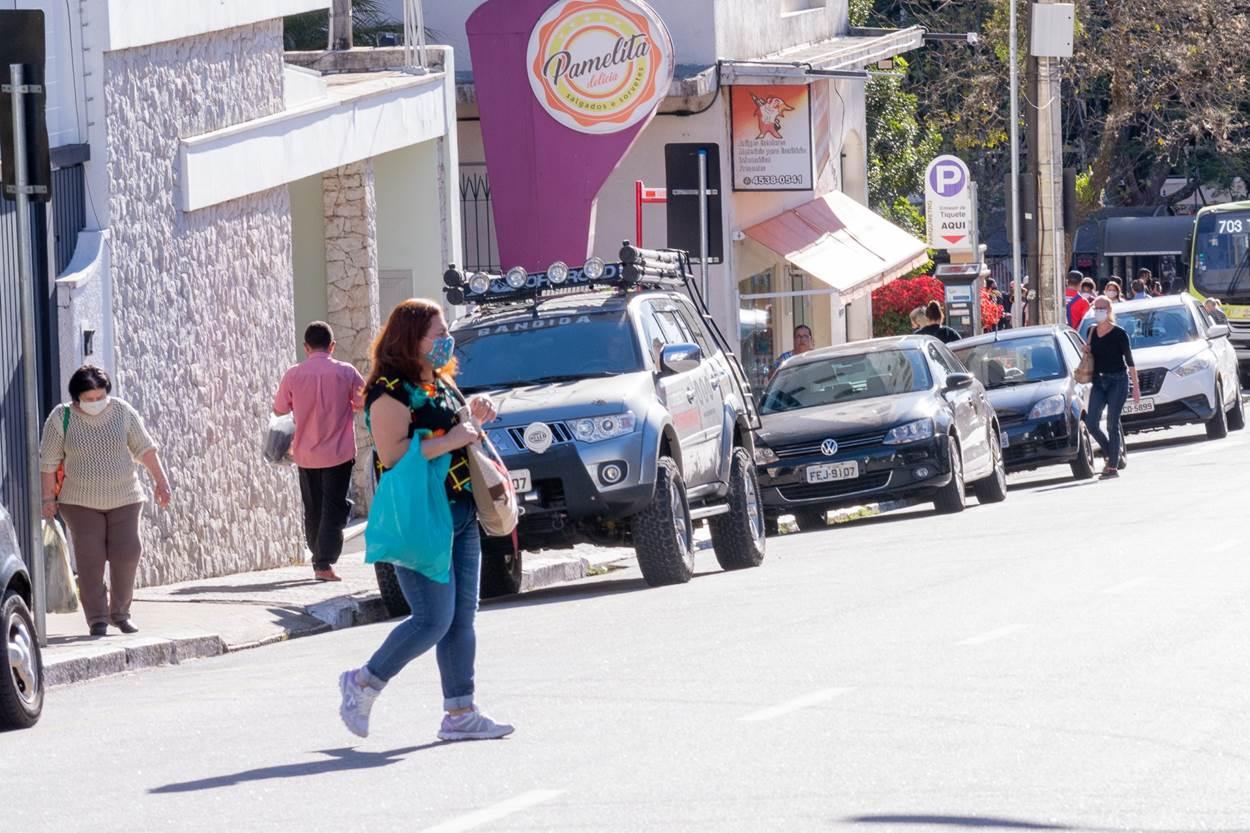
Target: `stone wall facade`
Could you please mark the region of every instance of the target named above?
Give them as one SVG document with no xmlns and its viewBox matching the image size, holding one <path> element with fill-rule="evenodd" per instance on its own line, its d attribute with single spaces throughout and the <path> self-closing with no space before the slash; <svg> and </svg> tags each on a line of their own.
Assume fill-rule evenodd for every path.
<svg viewBox="0 0 1250 833">
<path fill-rule="evenodd" d="M 327 279 L 327 316 L 337 341 L 336 358 L 353 363 L 364 377 L 369 373 L 371 344 L 380 327 L 377 239 L 377 207 L 374 169 L 371 159 L 326 172 L 322 175 Z M 357 515 L 367 512 L 372 494 L 371 444 L 362 416 L 357 419 L 357 465 L 354 475 L 353 497 Z"/>
<path fill-rule="evenodd" d="M 280 111 L 283 103 L 282 23 L 275 21 L 104 55 L 104 81 L 110 195 L 113 301 L 117 393 L 143 413 L 159 446 L 173 486 L 173 503 L 167 511 L 149 504 L 143 523 L 144 558 L 140 566 L 140 584 L 156 584 L 295 563 L 303 557 L 300 502 L 294 469 L 264 464 L 259 449 L 276 387 L 289 362 L 293 324 L 290 202 L 285 186 L 187 214 L 176 207 L 178 140 Z"/>
</svg>

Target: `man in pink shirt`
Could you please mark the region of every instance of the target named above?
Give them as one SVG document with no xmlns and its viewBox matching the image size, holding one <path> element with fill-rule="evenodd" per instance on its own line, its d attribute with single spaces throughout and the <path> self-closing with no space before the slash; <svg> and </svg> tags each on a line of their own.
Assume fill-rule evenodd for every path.
<svg viewBox="0 0 1250 833">
<path fill-rule="evenodd" d="M 352 505 L 347 497 L 356 455 L 354 413 L 362 409 L 364 379 L 352 365 L 332 358 L 336 343 L 330 325 L 315 320 L 306 327 L 304 339 L 305 361 L 290 368 L 284 375 L 274 401 L 273 410 L 278 416 L 294 412 L 295 431 L 292 444 L 292 457 L 299 468 L 301 492 L 304 508 L 306 541 L 313 557 L 314 576 L 320 581 L 341 581 L 333 569 L 342 551 L 344 530 Z"/>
</svg>

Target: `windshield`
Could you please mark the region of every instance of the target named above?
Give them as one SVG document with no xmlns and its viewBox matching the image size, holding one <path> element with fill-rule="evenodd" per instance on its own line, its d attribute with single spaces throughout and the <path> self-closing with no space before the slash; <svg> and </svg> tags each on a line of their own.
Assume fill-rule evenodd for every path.
<svg viewBox="0 0 1250 833">
<path fill-rule="evenodd" d="M 760 411 L 765 414 L 867 399 L 928 389 L 931 385 L 927 364 L 921 353 L 915 350 L 891 350 L 858 355 L 844 356 L 795 364 L 781 368 L 765 390 Z"/>
<path fill-rule="evenodd" d="M 590 314 L 561 314 L 509 320 L 494 324 L 465 327 L 455 331 L 458 365 L 457 380 L 463 390 L 572 380 L 614 375 L 642 370 L 642 360 L 628 314 L 623 310 Z"/>
<path fill-rule="evenodd" d="M 1137 311 L 1117 313 L 1116 323 L 1128 333 L 1132 349 L 1172 345 L 1197 339 L 1199 335 L 1190 311 L 1183 305 Z M 1082 339 L 1088 339 L 1089 332 L 1093 325 L 1093 319 L 1086 319 L 1081 326 Z"/>
<path fill-rule="evenodd" d="M 989 389 L 999 388 L 1063 378 L 1067 373 L 1054 337 L 1049 335 L 1039 335 L 1031 337 L 982 344 L 955 350 L 956 354 L 974 375 Z"/>
<path fill-rule="evenodd" d="M 1194 290 L 1205 296 L 1213 296 L 1225 300 L 1250 299 L 1250 210 L 1245 211 L 1210 213 L 1202 216 L 1197 220 L 1194 254 L 1195 261 L 1192 272 Z"/>
</svg>

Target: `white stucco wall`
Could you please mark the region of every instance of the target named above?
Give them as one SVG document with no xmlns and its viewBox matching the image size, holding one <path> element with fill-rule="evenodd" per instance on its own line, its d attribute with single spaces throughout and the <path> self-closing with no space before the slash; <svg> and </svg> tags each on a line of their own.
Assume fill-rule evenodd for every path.
<svg viewBox="0 0 1250 833">
<path fill-rule="evenodd" d="M 293 469 L 263 464 L 259 448 L 274 392 L 289 359 L 288 343 L 293 331 L 290 204 L 285 186 L 188 214 L 176 207 L 178 138 L 273 113 L 282 107 L 281 22 L 277 20 L 105 55 L 103 84 L 109 141 L 108 174 L 112 228 L 113 305 L 118 391 L 144 415 L 160 447 L 175 490 L 169 510 L 145 512 L 140 582 L 161 583 L 293 563 L 302 556 L 298 491 Z"/>
<path fill-rule="evenodd" d="M 304 356 L 302 347 L 304 330 L 311 321 L 327 319 L 327 277 L 322 176 L 318 175 L 292 182 L 288 187 L 292 221 L 291 249 L 294 278 L 294 301 L 293 358 L 300 361 Z"/>
<path fill-rule="evenodd" d="M 57 319 L 60 354 L 61 401 L 68 401 L 68 381 L 75 370 L 87 362 L 103 368 L 111 373 L 115 371 L 113 351 L 113 324 L 111 314 L 111 256 L 107 231 L 85 231 L 79 234 L 73 258 L 56 282 L 58 313 Z M 84 334 L 87 330 L 94 333 L 92 351 L 88 355 L 84 350 Z"/>
<path fill-rule="evenodd" d="M 847 25 L 847 0 L 827 0 L 827 5 L 799 14 L 787 13 L 785 0 L 648 0 L 665 22 L 673 38 L 679 63 L 710 65 L 720 58 L 748 59 L 823 40 L 845 32 Z M 438 42 L 451 44 L 460 56 L 461 69 L 470 67 L 465 21 L 484 0 L 426 0 L 424 7 L 427 27 L 435 31 Z M 398 0 L 386 0 L 390 13 L 402 20 L 402 3 Z"/>
<path fill-rule="evenodd" d="M 394 301 L 412 297 L 423 297 L 442 302 L 442 274 L 448 264 L 443 262 L 438 181 L 438 143 L 430 141 L 374 158 L 376 180 L 378 259 L 380 273 L 410 273 L 411 280 L 402 293 L 387 296 L 381 316 L 384 321 Z"/>
<path fill-rule="evenodd" d="M 87 141 L 81 78 L 83 69 L 79 3 L 62 0 L 14 0 L 3 7 L 21 10 L 39 10 L 44 12 L 46 50 L 45 75 L 47 108 L 46 115 L 50 146 L 55 147 Z"/>
</svg>

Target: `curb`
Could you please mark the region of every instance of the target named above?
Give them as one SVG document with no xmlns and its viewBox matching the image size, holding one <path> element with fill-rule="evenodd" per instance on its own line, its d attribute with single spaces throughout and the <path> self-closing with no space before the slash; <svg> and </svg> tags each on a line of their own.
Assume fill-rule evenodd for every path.
<svg viewBox="0 0 1250 833">
<path fill-rule="evenodd" d="M 366 592 L 342 596 L 305 606 L 302 611 L 318 624 L 292 626 L 257 641 L 230 645 L 218 634 L 187 633 L 164 637 L 143 637 L 128 639 L 124 644 L 85 643 L 81 646 L 58 648 L 56 657 L 46 659 L 44 665 L 45 687 L 50 688 L 150 668 L 180 664 L 186 661 L 233 653 L 336 630 L 382 622 L 390 618 L 378 592 Z M 567 557 L 533 556 L 526 559 L 521 592 L 534 590 L 591 576 L 611 563 L 623 560 L 621 555 L 593 560 L 581 556 Z M 361 523 L 356 535 L 364 530 Z"/>
</svg>

